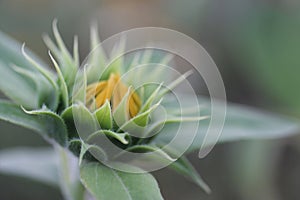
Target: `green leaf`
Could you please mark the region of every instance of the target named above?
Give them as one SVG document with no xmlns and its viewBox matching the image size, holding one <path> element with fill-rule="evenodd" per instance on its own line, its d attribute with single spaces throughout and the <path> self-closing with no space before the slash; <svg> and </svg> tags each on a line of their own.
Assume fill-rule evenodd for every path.
<svg viewBox="0 0 300 200">
<path fill-rule="evenodd" d="M 106 100 L 105 104 L 102 106 L 97 110 L 96 110 L 94 114 L 97 119 L 101 129 L 111 129 L 112 127 L 112 116 L 110 104 L 108 100 Z"/>
<path fill-rule="evenodd" d="M 96 145 L 93 145 L 87 144 L 82 141 L 80 141 L 81 143 L 81 147 L 79 157 L 79 165 L 80 167 L 84 160 L 84 159 L 88 160 L 92 160 L 95 161 L 94 155 L 97 159 L 102 160 L 107 160 L 107 155 L 105 151 L 100 147 Z"/>
<path fill-rule="evenodd" d="M 112 131 L 108 130 L 100 130 L 92 134 L 88 137 L 86 141 L 89 142 L 90 142 L 94 141 L 97 137 L 102 136 L 100 137 L 104 136 L 108 136 L 117 140 L 123 144 L 128 144 L 128 140 L 129 134 L 127 133 L 116 133 Z"/>
<path fill-rule="evenodd" d="M 140 63 L 143 64 L 147 64 L 151 63 L 151 58 L 152 58 L 154 51 L 153 53 L 153 49 L 148 49 L 146 50 L 145 50 L 141 58 L 141 59 Z"/>
<path fill-rule="evenodd" d="M 26 113 L 17 105 L 10 102 L 4 100 L 0 100 L 0 119 L 31 129 L 36 131 L 45 137 L 49 137 L 54 139 L 60 144 L 65 147 L 67 139 L 67 130 L 65 125 L 62 119 L 56 114 L 49 111 L 41 110 L 34 111 L 30 111 Z"/>
<path fill-rule="evenodd" d="M 140 113 L 142 113 L 148 110 L 149 110 L 149 109 L 153 103 L 154 101 L 157 97 L 158 93 L 160 90 L 162 86 L 162 82 L 152 93 L 148 98 L 147 96 L 147 101 L 142 105 L 144 106 L 140 109 Z"/>
<path fill-rule="evenodd" d="M 80 155 L 80 153 L 82 149 L 81 150 L 82 146 L 82 141 L 79 139 L 74 139 L 76 138 L 72 139 L 68 142 L 68 148 L 75 156 L 79 157 Z"/>
<path fill-rule="evenodd" d="M 56 18 L 53 22 L 53 27 L 52 25 L 54 35 L 58 46 L 60 51 L 60 57 L 57 58 L 60 60 L 60 66 L 62 67 L 62 71 L 66 82 L 67 82 L 68 86 L 71 87 L 74 81 L 78 67 L 76 62 L 72 57 L 68 50 L 67 49 L 59 32 L 58 29 L 57 23 L 57 19 Z"/>
<path fill-rule="evenodd" d="M 45 105 L 51 109 L 54 110 L 57 108 L 58 104 L 59 97 L 55 90 L 54 89 L 50 84 L 42 75 L 37 72 L 30 71 L 30 70 L 13 65 L 12 67 L 15 72 L 22 76 L 21 80 L 23 79 L 27 80 L 22 84 L 24 85 L 17 84 L 20 80 L 20 77 L 12 77 L 17 79 L 18 80 L 14 80 L 14 84 L 10 84 L 13 80 L 14 79 L 10 79 L 5 82 L 2 82 L 2 86 L 6 84 L 2 91 L 6 91 L 7 96 L 14 95 L 20 95 L 20 101 L 22 102 L 26 99 L 30 98 L 29 102 L 36 102 L 35 97 L 36 98 L 38 102 L 37 107 L 29 107 L 21 103 L 18 103 L 24 107 L 32 109 L 37 109 Z M 32 87 L 30 84 L 30 88 L 29 92 L 25 87 L 24 90 L 21 88 L 27 85 L 26 84 L 33 82 L 34 84 Z M 10 98 L 15 101 L 18 105 L 16 98 L 12 97 Z M 30 90 L 34 90 L 34 94 L 32 95 L 30 94 Z M 21 95 L 24 95 L 22 99 Z M 7 76 L 6 79 L 8 78 Z"/>
<path fill-rule="evenodd" d="M 127 106 L 128 102 L 129 95 L 131 90 L 131 88 L 129 87 L 127 92 L 124 96 L 119 104 L 115 110 L 113 114 L 113 118 L 119 127 L 120 126 L 121 126 L 127 122 L 129 117 L 128 114 Z"/>
<path fill-rule="evenodd" d="M 161 55 L 156 55 L 157 58 L 155 59 L 152 58 L 151 61 L 151 63 L 158 63 L 158 66 L 151 69 L 151 72 L 149 72 L 149 76 L 147 76 L 147 82 L 160 82 L 165 79 L 164 74 L 165 76 L 166 68 L 162 66 L 172 66 L 168 63 L 174 58 L 174 55 L 170 54 L 164 54 L 156 52 Z"/>
<path fill-rule="evenodd" d="M 28 69 L 33 70 L 35 69 L 32 66 L 25 58 L 22 54 L 21 51 L 21 44 L 16 41 L 8 36 L 1 32 L 0 33 L 0 61 L 7 65 L 12 64 Z M 38 58 L 38 57 L 28 50 L 25 51 L 31 56 L 29 57 L 31 57 L 41 65 L 46 66 L 42 60 Z"/>
<path fill-rule="evenodd" d="M 286 137 L 298 133 L 300 129 L 300 124 L 298 120 L 284 116 L 272 113 L 261 111 L 251 107 L 230 103 L 228 103 L 227 108 L 227 114 L 225 124 L 222 133 L 218 139 L 218 143 L 223 142 L 236 141 L 250 139 L 270 139 L 275 138 Z M 204 141 L 205 134 L 208 128 L 210 120 L 204 120 L 199 122 L 199 127 L 197 135 L 194 139 L 193 143 L 190 147 L 189 152 L 195 150 L 199 149 L 201 145 L 209 146 L 215 143 L 214 139 L 216 138 L 209 137 Z M 160 143 L 169 143 L 174 137 L 174 130 L 170 127 L 165 129 L 163 134 L 159 134 L 154 140 L 155 142 Z M 208 115 L 210 114 L 210 104 L 206 98 L 198 98 L 200 104 L 204 105 L 203 107 L 207 109 L 201 109 L 201 113 Z M 187 126 L 185 134 L 190 138 L 189 134 L 196 130 L 189 130 Z M 214 106 L 217 110 L 221 110 L 219 105 Z M 188 101 L 188 94 L 185 99 Z"/>
<path fill-rule="evenodd" d="M 96 159 L 100 160 L 105 159 L 103 160 L 107 160 L 107 158 L 115 156 L 119 152 L 119 148 L 124 147 L 128 145 L 130 141 L 130 137 L 128 133 L 118 133 L 108 130 L 98 130 L 90 135 L 89 137 L 85 139 L 86 144 L 88 149 Z M 115 147 L 118 146 L 118 148 Z"/>
<path fill-rule="evenodd" d="M 0 72 L 1 76 L 0 81 L 0 90 L 9 98 L 17 104 L 22 105 L 27 108 L 36 109 L 39 107 L 39 96 L 38 94 L 35 90 L 35 83 L 31 80 L 23 76 L 22 76 L 11 68 L 0 61 Z"/>
<path fill-rule="evenodd" d="M 94 161 L 96 160 L 94 156 L 99 159 L 99 158 L 107 160 L 107 156 L 103 149 L 100 147 L 92 144 L 92 145 L 84 143 L 85 142 L 79 139 L 73 139 L 69 141 L 68 149 L 76 156 L 79 158 L 79 164 L 81 164 L 82 163 L 84 159 L 90 161 Z"/>
<path fill-rule="evenodd" d="M 142 145 L 140 151 L 138 147 L 137 150 L 139 150 L 139 152 L 155 151 L 159 150 L 165 152 L 163 153 L 169 157 L 177 158 L 176 159 L 178 160 L 172 159 L 173 162 L 172 162 L 167 166 L 172 169 L 181 175 L 185 176 L 187 178 L 192 181 L 205 191 L 206 193 L 210 193 L 211 191 L 207 184 L 205 183 L 196 170 L 185 156 L 181 153 L 174 149 L 168 146 L 159 146 L 154 148 L 148 145 Z M 157 160 L 162 162 L 162 159 Z M 135 145 L 134 147 L 131 148 L 135 148 Z M 129 149 L 126 150 L 129 151 Z"/>
<path fill-rule="evenodd" d="M 68 134 L 68 138 L 70 139 L 75 138 L 79 138 L 75 123 L 73 113 L 73 105 L 67 108 L 62 112 L 61 116 L 65 123 L 67 127 Z"/>
<path fill-rule="evenodd" d="M 210 193 L 211 191 L 208 185 L 207 185 L 199 174 L 187 158 L 176 150 L 169 147 L 169 148 L 164 147 L 164 148 L 168 153 L 174 157 L 178 158 L 177 160 L 168 166 L 168 167 L 172 169 L 178 173 L 184 176 L 192 181 L 205 191 L 206 193 Z"/>
<path fill-rule="evenodd" d="M 62 115 L 65 119 L 67 116 L 69 120 L 73 119 L 75 131 L 76 130 L 78 134 L 79 133 L 80 138 L 84 140 L 86 140 L 92 133 L 96 132 L 99 128 L 99 126 L 96 118 L 84 105 L 80 103 L 81 104 L 73 104 L 72 107 L 67 109 Z"/>
<path fill-rule="evenodd" d="M 46 109 L 44 109 L 28 111 L 24 109 L 23 110 L 24 112 L 35 117 L 37 119 L 41 120 L 41 122 L 45 129 L 47 130 L 46 133 L 49 137 L 54 139 L 60 144 L 63 146 L 66 146 L 67 140 L 67 129 L 65 124 L 62 118 L 58 115 L 50 110 Z"/>
<path fill-rule="evenodd" d="M 160 193 L 158 185 L 155 179 L 151 175 L 147 173 L 139 174 L 128 173 L 115 170 L 102 165 L 98 163 L 87 163 L 82 165 L 80 170 L 81 178 L 83 184 L 91 193 L 97 200 L 109 200 L 113 199 L 132 200 L 162 200 L 163 198 Z"/>
<path fill-rule="evenodd" d="M 49 148 L 16 148 L 14 149 L 9 149 L 0 151 L 0 173 L 23 177 L 28 178 L 48 184 L 54 186 L 59 186 L 58 165 L 58 159 L 56 154 L 54 150 Z"/>
<path fill-rule="evenodd" d="M 193 70 L 190 70 L 186 72 L 180 76 L 176 79 L 171 82 L 168 86 L 159 93 L 158 97 L 160 98 L 166 94 L 167 93 L 171 91 L 181 83 L 185 80 L 192 74 L 193 74 Z"/>
<path fill-rule="evenodd" d="M 174 162 L 170 165 L 168 167 L 174 170 L 178 173 L 186 177 L 192 181 L 205 191 L 206 193 L 210 193 L 211 191 L 207 184 L 206 184 L 196 170 L 185 156 L 181 156 L 178 160 Z"/>
<path fill-rule="evenodd" d="M 105 80 L 108 79 L 111 73 L 119 73 L 124 65 L 124 55 L 126 39 L 124 37 L 120 37 L 120 39 L 119 43 L 116 43 L 113 48 L 111 52 L 110 56 L 105 69 L 101 75 L 101 80 Z"/>
<path fill-rule="evenodd" d="M 55 96 L 54 97 L 54 99 L 52 96 L 51 100 L 53 100 L 53 105 L 54 105 L 52 109 L 54 110 L 57 108 L 58 104 L 59 89 L 58 86 L 55 81 L 55 77 L 51 72 L 46 69 L 31 57 L 25 52 L 25 44 L 23 44 L 22 49 L 22 53 L 27 60 L 31 63 L 33 68 L 38 72 L 39 72 L 39 75 L 45 78 L 52 87 L 53 91 L 54 94 L 50 94 Z"/>
<path fill-rule="evenodd" d="M 86 68 L 84 67 L 80 72 L 82 73 L 78 73 L 76 77 L 76 81 L 73 87 L 72 102 L 84 102 L 82 103 L 86 104 L 86 97 L 87 79 Z"/>
<path fill-rule="evenodd" d="M 41 101 L 51 108 L 55 109 L 57 105 L 57 99 L 52 98 L 56 96 L 53 92 L 53 88 L 43 76 L 42 74 L 38 72 L 32 63 L 25 58 L 21 51 L 22 47 L 19 43 L 10 38 L 4 34 L 0 32 L 0 72 L 1 76 L 0 83 L 0 90 L 8 97 L 16 103 L 22 105 L 27 108 L 36 109 L 40 107 Z M 52 76 L 53 74 L 43 66 L 46 66 L 39 58 L 26 49 L 26 56 L 33 60 L 35 64 L 39 66 L 43 72 L 48 73 Z M 37 78 L 34 80 L 27 74 L 32 74 Z M 37 80 L 40 81 L 38 85 L 34 82 Z M 23 51 L 25 51 L 24 46 L 23 47 Z"/>
<path fill-rule="evenodd" d="M 150 114 L 159 106 L 161 101 L 160 101 L 154 105 L 144 112 L 139 114 L 136 116 L 127 121 L 127 122 L 120 127 L 118 131 L 124 131 L 128 132 L 137 137 L 140 137 L 145 136 L 145 131 L 147 128 L 148 127 L 144 127 L 148 124 Z"/>
<path fill-rule="evenodd" d="M 57 47 L 54 43 L 49 37 L 50 36 L 44 35 L 43 38 L 45 43 L 54 55 L 55 57 L 58 61 L 65 81 L 68 87 L 68 90 L 71 91 L 75 78 L 78 68 L 78 59 L 76 54 L 77 48 L 76 39 L 74 39 L 74 50 L 75 54 L 73 59 L 72 56 L 66 47 L 60 34 L 58 30 L 56 18 L 53 22 L 52 29 L 53 27 L 53 32 L 57 45 Z"/>
<path fill-rule="evenodd" d="M 22 47 L 22 53 L 27 60 L 32 64 L 32 67 L 48 80 L 51 85 L 57 90 L 57 86 L 54 80 L 54 78 L 52 72 L 51 72 L 46 69 L 31 57 L 26 53 L 25 48 L 25 44 L 23 44 Z"/>
<path fill-rule="evenodd" d="M 100 39 L 98 35 L 98 28 L 96 24 L 94 24 L 91 28 L 91 34 L 90 38 L 91 42 L 90 46 L 91 52 L 89 56 L 87 72 L 87 80 L 91 83 L 99 81 L 99 79 L 101 76 L 106 66 L 107 62 L 107 58 L 104 50 L 101 45 Z"/>
<path fill-rule="evenodd" d="M 59 82 L 62 99 L 65 107 L 66 109 L 69 105 L 69 95 L 67 86 L 65 80 L 61 71 L 57 63 L 53 57 L 52 56 L 50 52 L 49 50 L 49 55 L 54 65 L 58 75 Z"/>
<path fill-rule="evenodd" d="M 146 130 L 146 134 L 144 135 L 148 136 L 148 138 L 140 139 L 139 143 L 143 142 L 147 142 L 148 143 L 153 140 L 154 142 L 159 144 L 162 143 L 167 143 L 166 141 L 170 142 L 175 136 L 177 133 L 180 126 L 180 130 L 184 130 L 189 133 L 180 134 L 182 135 L 180 136 L 184 141 L 176 139 L 176 143 L 181 146 L 182 146 L 181 150 L 185 149 L 185 146 L 194 135 L 195 134 L 195 130 L 188 130 L 197 127 L 196 125 L 201 121 L 203 121 L 207 120 L 208 116 L 197 116 L 187 117 L 183 116 L 181 117 L 175 116 L 171 116 L 164 119 L 158 120 L 154 123 L 148 126 Z M 161 138 L 165 138 L 162 140 L 161 142 Z M 154 138 L 158 137 L 158 139 Z M 191 134 L 193 135 L 188 135 Z"/>
<path fill-rule="evenodd" d="M 124 153 L 127 151 L 136 153 L 132 159 L 144 160 L 143 161 L 143 165 L 147 167 L 145 167 L 146 170 L 149 166 L 150 168 L 153 166 L 161 166 L 161 164 L 165 165 L 166 166 L 175 161 L 169 154 L 162 149 L 152 144 L 153 145 L 137 145 L 127 148 L 126 151 L 121 152 L 117 157 L 122 157 L 123 153 Z M 129 156 L 127 155 L 125 154 L 125 156 Z"/>
<path fill-rule="evenodd" d="M 237 138 L 243 139 L 258 138 L 275 138 L 289 136 L 298 133 L 300 129 L 300 121 L 286 116 L 269 112 L 261 111 L 257 109 L 249 107 L 236 104 L 228 105 L 227 115 L 224 130 L 221 136 L 221 141 L 226 141 L 231 140 Z"/>
<path fill-rule="evenodd" d="M 78 44 L 79 46 L 78 42 L 79 44 L 78 40 L 78 36 L 74 36 L 73 45 L 73 54 L 74 62 L 75 66 L 79 67 L 80 63 L 79 53 L 79 49 Z"/>
</svg>

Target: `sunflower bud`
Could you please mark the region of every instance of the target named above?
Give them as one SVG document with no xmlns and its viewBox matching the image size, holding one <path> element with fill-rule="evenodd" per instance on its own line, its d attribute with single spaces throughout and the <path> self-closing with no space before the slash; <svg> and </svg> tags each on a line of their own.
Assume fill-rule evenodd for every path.
<svg viewBox="0 0 300 200">
<path fill-rule="evenodd" d="M 86 105 L 90 110 L 97 109 L 104 105 L 107 99 L 108 101 L 109 99 L 110 103 L 112 111 L 114 111 L 120 103 L 123 98 L 126 94 L 129 88 L 120 80 L 120 75 L 118 74 L 111 74 L 108 80 L 95 83 L 88 85 L 87 89 L 86 90 Z M 138 95 L 133 91 L 131 91 L 128 101 L 127 106 L 128 116 L 133 117 L 137 115 L 140 109 L 141 105 L 141 101 Z"/>
</svg>

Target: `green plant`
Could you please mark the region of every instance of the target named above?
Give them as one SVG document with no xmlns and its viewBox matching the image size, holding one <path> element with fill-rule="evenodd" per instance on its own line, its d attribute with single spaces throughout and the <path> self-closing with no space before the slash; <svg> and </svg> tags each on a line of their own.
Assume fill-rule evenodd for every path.
<svg viewBox="0 0 300 200">
<path fill-rule="evenodd" d="M 182 116 L 178 114 L 178 106 L 171 101 L 172 97 L 167 93 L 176 86 L 191 72 L 189 72 L 171 82 L 168 88 L 163 88 L 161 84 L 153 86 L 143 85 L 138 88 L 134 87 L 133 78 L 125 81 L 120 76 L 129 71 L 132 65 L 146 63 L 154 57 L 147 51 L 129 61 L 124 60 L 122 54 L 125 44 L 123 40 L 115 46 L 111 54 L 121 56 L 109 63 L 102 48 L 97 48 L 99 41 L 96 29 L 92 29 L 91 40 L 91 54 L 89 58 L 89 66 L 80 69 L 77 37 L 74 41 L 73 56 L 69 53 L 60 36 L 55 22 L 53 28 L 57 45 L 52 42 L 49 37 L 45 37 L 45 42 L 50 50 L 49 54 L 57 73 L 55 74 L 47 68 L 46 64 L 22 46 L 3 34 L 0 35 L 0 89 L 10 100 L 0 100 L 0 118 L 4 120 L 38 132 L 54 146 L 55 151 L 48 149 L 20 149 L 3 151 L 0 155 L 1 164 L 0 171 L 28 177 L 51 184 L 59 184 L 66 199 L 82 199 L 90 197 L 96 199 L 163 199 L 156 181 L 151 174 L 128 163 L 110 162 L 114 168 L 105 165 L 100 161 L 107 162 L 109 156 L 120 158 L 124 154 L 111 155 L 110 149 L 97 142 L 107 140 L 127 152 L 141 153 L 149 155 L 144 163 L 156 162 L 165 165 L 193 181 L 207 192 L 211 191 L 186 158 L 177 151 L 182 148 L 179 143 L 173 148 L 163 149 L 162 147 L 173 139 L 175 133 L 172 128 L 183 122 L 187 124 L 185 131 L 187 139 L 194 130 L 190 123 L 199 124 L 201 128 L 186 153 L 197 150 L 203 142 L 203 137 L 209 123 L 207 116 L 191 113 Z M 297 121 L 281 116 L 276 116 L 239 105 L 228 104 L 227 120 L 219 142 L 257 138 L 271 138 L 285 136 L 295 133 L 299 128 Z M 162 120 L 155 116 L 155 112 L 161 104 L 165 107 L 167 118 Z M 198 101 L 207 106 L 200 111 L 209 114 L 209 102 L 206 98 L 198 96 Z M 155 62 L 159 64 L 166 63 L 168 55 Z M 146 138 L 142 136 L 148 136 L 157 131 L 158 134 Z M 190 95 L 185 95 L 186 100 L 192 99 Z M 50 168 L 53 174 L 44 171 Z M 158 69 L 156 76 L 162 75 Z M 161 125 L 166 125 L 167 129 L 162 129 Z M 140 76 L 149 76 L 141 72 Z M 213 144 L 208 141 L 207 146 Z"/>
</svg>

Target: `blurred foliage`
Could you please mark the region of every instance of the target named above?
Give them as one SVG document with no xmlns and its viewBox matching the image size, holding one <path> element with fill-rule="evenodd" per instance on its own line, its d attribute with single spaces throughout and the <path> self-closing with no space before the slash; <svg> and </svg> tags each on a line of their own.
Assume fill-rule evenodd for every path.
<svg viewBox="0 0 300 200">
<path fill-rule="evenodd" d="M 17 200 L 21 199 L 26 200 L 36 200 L 40 199 L 47 200 L 62 200 L 62 197 L 59 190 L 56 188 L 50 187 L 47 185 L 42 184 L 39 182 L 37 182 L 21 178 L 9 176 L 0 175 L 0 185 L 2 189 L 1 188 L 0 198 L 2 199 Z"/>
<path fill-rule="evenodd" d="M 287 112 L 300 116 L 300 93 L 298 90 L 300 84 L 300 80 L 299 76 L 300 72 L 300 42 L 299 38 L 300 32 L 300 17 L 299 13 L 291 13 L 284 11 L 273 10 L 269 8 L 265 8 L 254 12 L 252 15 L 246 18 L 236 27 L 234 31 L 238 38 L 229 38 L 229 43 L 232 47 L 232 56 L 238 61 L 240 70 L 243 75 L 248 77 L 254 87 L 261 95 L 265 95 L 264 102 L 268 107 Z"/>
</svg>

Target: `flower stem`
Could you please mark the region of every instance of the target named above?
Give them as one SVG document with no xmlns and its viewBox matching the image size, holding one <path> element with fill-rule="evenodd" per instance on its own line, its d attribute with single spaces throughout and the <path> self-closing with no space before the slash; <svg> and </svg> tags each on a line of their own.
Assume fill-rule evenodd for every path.
<svg viewBox="0 0 300 200">
<path fill-rule="evenodd" d="M 85 190 L 80 181 L 79 174 L 79 172 L 78 159 L 67 150 L 57 145 L 54 145 L 55 149 L 57 152 L 59 156 L 59 165 L 60 183 L 60 187 L 65 200 L 84 200 L 84 196 Z"/>
</svg>

